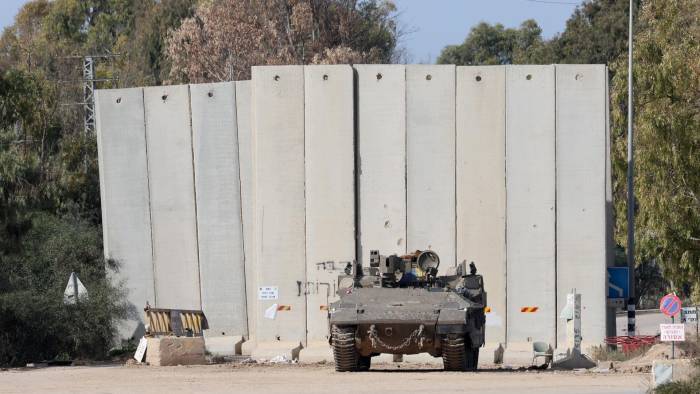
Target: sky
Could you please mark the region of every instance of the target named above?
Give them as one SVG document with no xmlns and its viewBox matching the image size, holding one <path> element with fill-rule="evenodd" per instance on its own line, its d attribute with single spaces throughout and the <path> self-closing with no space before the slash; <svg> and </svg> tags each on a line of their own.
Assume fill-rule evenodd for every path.
<svg viewBox="0 0 700 394">
<path fill-rule="evenodd" d="M 566 21 L 572 13 L 581 0 L 394 0 L 397 6 L 402 29 L 408 32 L 403 38 L 400 44 L 407 49 L 409 63 L 433 63 L 444 46 L 462 43 L 471 28 L 482 21 L 490 23 L 500 23 L 507 27 L 517 27 L 525 19 L 535 19 L 541 27 L 545 38 L 549 38 L 564 30 Z M 11 24 L 15 15 L 25 0 L 0 0 L 0 30 Z"/>
</svg>

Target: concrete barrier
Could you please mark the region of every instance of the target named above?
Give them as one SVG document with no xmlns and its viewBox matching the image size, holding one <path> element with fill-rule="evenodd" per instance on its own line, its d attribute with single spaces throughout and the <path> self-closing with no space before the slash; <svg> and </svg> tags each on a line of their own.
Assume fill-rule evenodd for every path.
<svg viewBox="0 0 700 394">
<path fill-rule="evenodd" d="M 506 89 L 505 68 L 497 66 L 480 66 L 476 67 L 457 67 L 457 96 L 456 108 L 457 130 L 456 192 L 457 200 L 457 261 L 474 261 L 484 278 L 489 308 L 486 327 L 486 341 L 490 343 L 501 343 L 506 341 L 507 314 L 506 309 L 506 199 L 505 172 L 505 95 Z"/>
<path fill-rule="evenodd" d="M 257 359 L 284 355 L 290 359 L 297 358 L 301 345 L 306 343 L 306 299 L 303 286 L 306 280 L 305 244 L 304 147 L 304 78 L 302 66 L 253 67 L 252 76 L 253 127 L 255 139 L 256 219 L 257 275 L 258 299 L 255 316 L 256 320 L 256 347 L 252 354 Z M 265 293 L 258 290 L 262 287 L 269 288 Z"/>
<path fill-rule="evenodd" d="M 369 251 L 377 249 L 383 254 L 406 253 L 406 124 L 405 65 L 356 65 L 355 67 L 357 78 L 357 106 L 359 158 L 358 163 L 359 188 L 358 192 L 359 208 L 359 234 L 358 257 L 365 265 L 369 260 Z"/>
<path fill-rule="evenodd" d="M 506 68 L 507 81 L 506 100 L 506 179 L 507 201 L 506 229 L 507 243 L 507 300 L 508 342 L 518 342 L 545 341 L 553 345 L 556 340 L 556 326 L 555 221 L 555 79 L 554 66 L 512 66 Z M 537 312 L 521 312 L 522 307 L 537 307 Z"/>
<path fill-rule="evenodd" d="M 345 262 L 351 262 L 355 259 L 354 152 L 353 71 L 350 66 L 342 65 L 327 66 L 308 66 L 304 68 L 305 116 L 305 145 L 306 235 L 306 279 L 305 286 L 307 301 L 307 348 L 301 352 L 301 361 L 331 360 L 332 356 L 328 342 L 328 305 L 337 299 L 337 276 L 343 273 Z"/>
<path fill-rule="evenodd" d="M 148 166 L 154 263 L 156 283 L 156 306 L 161 308 L 182 309 L 201 309 L 199 279 L 196 213 L 194 191 L 192 144 L 190 123 L 189 86 L 178 86 L 150 87 L 144 89 L 145 118 L 148 153 Z"/>
<path fill-rule="evenodd" d="M 567 295 L 574 287 L 581 296 L 581 324 L 583 343 L 582 348 L 600 343 L 605 339 L 607 286 L 606 259 L 606 234 L 604 230 L 606 219 L 606 116 L 605 107 L 607 71 L 603 65 L 556 65 L 556 116 L 557 242 L 557 312 L 565 308 Z M 558 318 L 558 346 L 566 345 L 566 321 Z"/>
<path fill-rule="evenodd" d="M 451 65 L 428 66 L 424 65 L 406 65 L 406 185 L 407 251 L 431 249 L 439 254 L 441 261 L 440 269 L 444 272 L 447 267 L 455 265 L 456 258 L 455 205 L 455 66 Z"/>
<path fill-rule="evenodd" d="M 121 266 L 112 279 L 115 283 L 124 282 L 127 292 L 126 299 L 129 305 L 131 317 L 120 326 L 119 331 L 123 338 L 138 338 L 144 334 L 144 328 L 141 311 L 147 302 L 156 303 L 154 284 L 148 182 L 145 128 L 143 105 L 143 89 L 101 90 L 96 93 L 96 123 L 100 179 L 101 203 L 103 224 L 104 252 L 106 258 L 116 260 Z"/>
<path fill-rule="evenodd" d="M 241 201 L 236 110 L 236 94 L 234 82 L 223 83 L 190 85 L 195 180 L 197 211 L 197 220 L 202 308 L 207 318 L 211 331 L 223 336 L 247 336 L 246 296 L 244 262 L 243 233 L 241 215 Z"/>
</svg>

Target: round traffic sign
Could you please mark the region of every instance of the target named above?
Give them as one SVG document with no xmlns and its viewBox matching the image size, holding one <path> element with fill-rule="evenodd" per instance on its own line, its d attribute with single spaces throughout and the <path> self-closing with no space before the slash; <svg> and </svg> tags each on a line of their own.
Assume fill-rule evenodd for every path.
<svg viewBox="0 0 700 394">
<path fill-rule="evenodd" d="M 681 310 L 681 300 L 674 294 L 667 294 L 661 299 L 660 304 L 660 308 L 661 312 L 668 316 L 672 317 L 678 314 Z"/>
</svg>

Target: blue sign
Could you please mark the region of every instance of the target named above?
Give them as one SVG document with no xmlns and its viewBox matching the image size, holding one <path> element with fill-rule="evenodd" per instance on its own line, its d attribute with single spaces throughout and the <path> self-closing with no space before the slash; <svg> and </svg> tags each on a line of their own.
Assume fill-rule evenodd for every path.
<svg viewBox="0 0 700 394">
<path fill-rule="evenodd" d="M 628 267 L 607 267 L 608 281 L 608 298 L 620 298 L 627 299 L 629 296 L 629 284 Z"/>
</svg>

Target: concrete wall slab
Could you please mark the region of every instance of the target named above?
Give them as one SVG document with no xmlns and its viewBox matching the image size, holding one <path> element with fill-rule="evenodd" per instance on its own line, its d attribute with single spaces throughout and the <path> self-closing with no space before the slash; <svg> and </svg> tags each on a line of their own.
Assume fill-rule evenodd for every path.
<svg viewBox="0 0 700 394">
<path fill-rule="evenodd" d="M 257 352 L 263 342 L 294 347 L 306 342 L 306 301 L 303 289 L 297 284 L 306 282 L 305 262 L 304 131 L 304 75 L 302 66 L 266 66 L 252 68 L 253 126 L 255 138 L 256 203 L 257 280 L 258 286 L 277 287 L 278 299 L 258 300 L 256 314 Z M 290 310 L 282 310 L 274 314 L 274 319 L 265 318 L 265 311 L 274 304 L 289 306 Z"/>
<path fill-rule="evenodd" d="M 233 82 L 190 85 L 196 200 L 202 306 L 211 330 L 231 336 L 247 335 L 247 328 L 243 233 L 241 215 L 241 204 L 235 86 Z"/>
<path fill-rule="evenodd" d="M 179 309 L 201 309 L 199 278 L 196 209 L 195 205 L 191 124 L 188 85 L 176 86 L 150 87 L 144 89 L 145 118 L 148 153 L 148 171 L 150 183 L 150 197 L 156 289 L 156 307 Z"/>
<path fill-rule="evenodd" d="M 112 278 L 115 283 L 124 282 L 128 292 L 126 298 L 135 319 L 123 323 L 119 330 L 121 338 L 140 337 L 144 331 L 141 311 L 147 302 L 156 303 L 154 283 L 148 182 L 146 140 L 143 101 L 143 88 L 132 89 L 104 90 L 96 91 L 96 119 L 104 245 L 104 254 L 107 259 L 114 259 L 120 264 L 120 268 Z"/>
<path fill-rule="evenodd" d="M 408 65 L 406 69 L 406 165 L 407 251 L 431 249 L 437 252 L 441 260 L 441 268 L 443 272 L 449 266 L 454 266 L 456 261 L 455 198 L 455 65 Z"/>
<path fill-rule="evenodd" d="M 606 270 L 606 190 L 606 84 L 607 74 L 604 65 L 556 65 L 556 115 L 557 243 L 557 312 L 566 306 L 567 293 L 574 289 L 581 294 L 581 335 L 586 343 L 598 344 L 603 342 L 605 336 L 607 275 Z M 566 346 L 566 321 L 558 318 L 558 345 Z"/>
<path fill-rule="evenodd" d="M 508 342 L 546 341 L 554 345 L 556 338 L 556 332 L 555 215 L 555 79 L 554 66 L 509 66 L 506 70 L 507 79 L 506 104 L 506 177 L 507 199 L 506 231 L 507 241 L 507 300 Z M 534 306 L 540 308 L 534 313 L 522 313 L 521 307 Z"/>
<path fill-rule="evenodd" d="M 506 89 L 505 68 L 501 66 L 475 66 L 471 67 L 457 67 L 457 100 L 456 104 L 457 134 L 456 187 L 457 203 L 457 261 L 475 262 L 479 273 L 483 275 L 490 311 L 487 315 L 486 341 L 490 343 L 504 343 L 506 339 L 507 316 L 506 309 L 506 198 L 505 169 L 505 95 Z"/>
<path fill-rule="evenodd" d="M 406 126 L 405 65 L 355 65 L 357 80 L 357 118 L 359 154 L 357 171 L 359 176 L 359 233 L 358 258 L 362 259 L 362 264 L 368 264 L 370 250 L 378 249 L 382 254 L 405 253 L 406 249 Z"/>
<path fill-rule="evenodd" d="M 354 134 L 353 88 L 354 84 L 352 67 L 345 65 L 304 66 L 305 100 L 306 225 L 306 244 L 307 333 L 309 344 L 315 342 L 324 349 L 328 350 L 328 304 L 337 300 L 337 278 L 343 271 L 346 262 L 351 262 L 355 259 Z"/>
</svg>

